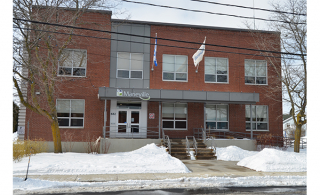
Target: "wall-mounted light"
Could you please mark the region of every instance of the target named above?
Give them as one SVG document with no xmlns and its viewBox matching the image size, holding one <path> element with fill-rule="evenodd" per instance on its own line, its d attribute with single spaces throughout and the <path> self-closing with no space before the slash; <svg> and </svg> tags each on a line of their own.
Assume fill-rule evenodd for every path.
<svg viewBox="0 0 320 195">
<path fill-rule="evenodd" d="M 40 95 L 40 92 L 35 92 L 36 95 Z"/>
</svg>

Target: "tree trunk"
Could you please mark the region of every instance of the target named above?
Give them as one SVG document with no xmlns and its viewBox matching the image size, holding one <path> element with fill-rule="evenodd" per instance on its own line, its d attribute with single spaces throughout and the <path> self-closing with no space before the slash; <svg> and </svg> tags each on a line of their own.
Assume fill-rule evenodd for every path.
<svg viewBox="0 0 320 195">
<path fill-rule="evenodd" d="M 294 149 L 294 153 L 295 152 L 299 153 L 300 151 L 300 146 L 301 130 L 301 126 L 303 125 L 298 125 L 296 126 L 295 135 Z"/>
<path fill-rule="evenodd" d="M 52 132 L 54 145 L 54 153 L 62 153 L 62 149 L 61 140 L 60 134 L 59 125 L 57 120 L 54 120 L 51 125 Z"/>
</svg>

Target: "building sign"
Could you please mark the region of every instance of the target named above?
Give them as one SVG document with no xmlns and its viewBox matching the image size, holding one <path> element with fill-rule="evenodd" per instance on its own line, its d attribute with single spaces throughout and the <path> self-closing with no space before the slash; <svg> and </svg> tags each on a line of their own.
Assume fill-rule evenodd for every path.
<svg viewBox="0 0 320 195">
<path fill-rule="evenodd" d="M 149 119 L 154 119 L 155 118 L 155 114 L 153 113 L 149 113 Z"/>
<path fill-rule="evenodd" d="M 149 93 L 145 92 L 139 92 L 141 93 L 135 92 L 125 91 L 121 89 L 117 89 L 117 96 L 120 97 L 133 97 L 140 98 L 142 100 L 149 100 L 150 98 L 150 97 Z"/>
<path fill-rule="evenodd" d="M 18 126 L 18 131 L 17 129 L 18 134 L 25 134 L 25 127 L 23 126 Z"/>
</svg>

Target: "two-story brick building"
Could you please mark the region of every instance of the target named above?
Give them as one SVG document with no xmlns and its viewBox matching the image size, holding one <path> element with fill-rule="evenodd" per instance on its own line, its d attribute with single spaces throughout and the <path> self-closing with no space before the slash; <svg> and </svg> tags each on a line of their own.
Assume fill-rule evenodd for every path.
<svg viewBox="0 0 320 195">
<path fill-rule="evenodd" d="M 255 48 L 254 39 L 250 31 L 245 29 L 225 28 L 207 26 L 111 19 L 111 12 L 90 10 L 82 16 L 84 20 L 100 24 L 104 29 L 113 32 L 102 35 L 111 40 L 91 38 L 75 37 L 73 42 L 67 48 L 61 58 L 65 57 L 64 64 L 59 64 L 58 73 L 60 77 L 67 78 L 59 89 L 56 99 L 56 103 L 62 140 L 64 140 L 63 132 L 67 130 L 75 133 L 74 141 L 83 141 L 86 133 L 96 136 L 104 136 L 112 138 L 136 138 L 161 137 L 163 131 L 171 138 L 182 138 L 193 135 L 194 128 L 202 128 L 249 133 L 251 124 L 254 133 L 263 133 L 282 134 L 282 93 L 276 94 L 271 98 L 267 93 L 274 88 L 281 86 L 281 82 L 275 82 L 276 74 L 265 57 L 261 56 L 259 51 L 249 51 L 240 48 Z M 50 125 L 45 118 L 27 109 L 26 119 L 29 123 L 28 138 L 43 138 L 48 141 L 52 140 Z M 206 37 L 206 45 L 205 56 L 197 69 L 194 65 L 192 57 Z M 279 33 L 267 31 L 255 31 L 261 35 L 279 42 Z M 153 66 L 154 45 L 157 33 L 157 66 Z M 180 42 L 160 39 L 162 38 L 182 41 Z M 225 46 L 231 47 L 210 46 L 210 44 Z"/>
</svg>

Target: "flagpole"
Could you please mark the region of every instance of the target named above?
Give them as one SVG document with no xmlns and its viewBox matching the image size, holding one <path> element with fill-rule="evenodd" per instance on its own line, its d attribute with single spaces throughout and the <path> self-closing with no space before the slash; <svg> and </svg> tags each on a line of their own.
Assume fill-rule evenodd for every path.
<svg viewBox="0 0 320 195">
<path fill-rule="evenodd" d="M 157 37 L 157 32 L 156 35 L 154 48 L 154 54 L 152 66 L 151 72 L 152 71 L 155 69 L 153 67 L 155 62 L 156 48 L 156 43 L 157 45 L 156 41 Z"/>
</svg>

